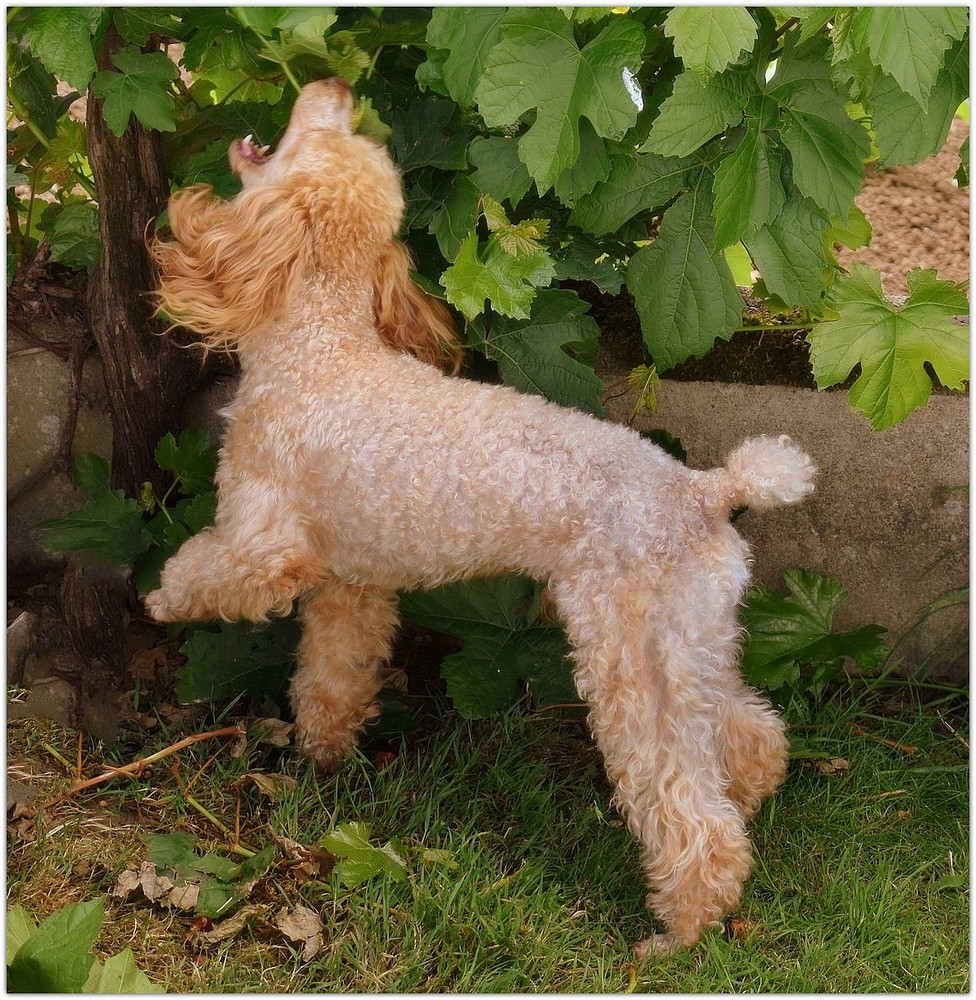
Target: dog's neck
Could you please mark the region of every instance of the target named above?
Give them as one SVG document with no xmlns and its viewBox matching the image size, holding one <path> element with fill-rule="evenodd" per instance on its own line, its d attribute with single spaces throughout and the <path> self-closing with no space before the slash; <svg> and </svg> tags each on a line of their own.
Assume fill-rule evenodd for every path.
<svg viewBox="0 0 976 1000">
<path fill-rule="evenodd" d="M 382 344 L 374 326 L 373 287 L 370 276 L 351 273 L 329 274 L 318 272 L 300 285 L 286 316 L 263 332 L 244 339 L 237 349 L 243 366 L 262 365 L 275 360 L 301 356 L 306 358 L 327 355 L 337 358 L 350 353 L 360 354 Z"/>
</svg>

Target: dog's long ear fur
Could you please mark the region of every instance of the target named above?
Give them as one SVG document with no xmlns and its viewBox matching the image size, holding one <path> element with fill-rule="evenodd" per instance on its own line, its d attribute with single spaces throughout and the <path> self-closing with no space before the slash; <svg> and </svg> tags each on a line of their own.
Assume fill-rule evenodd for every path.
<svg viewBox="0 0 976 1000">
<path fill-rule="evenodd" d="M 294 298 L 295 286 L 312 271 L 313 261 L 307 209 L 300 199 L 279 186 L 244 192 L 232 201 L 218 200 L 207 186 L 194 186 L 175 193 L 169 204 L 169 223 L 174 238 L 169 241 L 156 240 L 150 249 L 159 269 L 158 306 L 174 322 L 198 333 L 207 348 L 230 350 L 251 334 L 267 329 Z"/>
<path fill-rule="evenodd" d="M 454 321 L 448 308 L 437 299 L 427 294 L 412 280 L 410 258 L 405 246 L 393 240 L 382 248 L 374 265 L 374 309 L 378 332 L 384 341 L 392 347 L 409 352 L 426 362 L 454 373 L 460 368 L 463 356 Z"/>
</svg>

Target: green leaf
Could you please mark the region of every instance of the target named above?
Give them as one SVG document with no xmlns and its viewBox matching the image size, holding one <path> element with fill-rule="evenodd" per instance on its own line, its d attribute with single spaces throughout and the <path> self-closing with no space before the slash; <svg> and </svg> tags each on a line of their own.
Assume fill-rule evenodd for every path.
<svg viewBox="0 0 976 1000">
<path fill-rule="evenodd" d="M 746 70 L 733 67 L 704 81 L 693 71 L 685 71 L 675 79 L 672 93 L 662 104 L 658 116 L 654 121 L 648 138 L 639 151 L 656 153 L 665 156 L 687 156 L 695 153 L 710 139 L 742 119 L 748 98 L 758 96 L 758 87 L 753 76 Z"/>
<path fill-rule="evenodd" d="M 624 278 L 624 269 L 618 269 L 603 244 L 581 235 L 570 240 L 568 244 L 553 254 L 555 262 L 557 279 L 562 280 L 590 281 L 602 292 L 614 295 L 619 294 Z"/>
<path fill-rule="evenodd" d="M 145 974 L 137 968 L 131 949 L 127 948 L 122 952 L 107 959 L 103 965 L 97 962 L 93 965 L 90 975 L 81 992 L 88 994 L 160 994 L 166 992 L 164 988 L 151 982 Z"/>
<path fill-rule="evenodd" d="M 113 53 L 112 60 L 121 72 L 100 71 L 91 82 L 91 94 L 105 101 L 103 110 L 106 123 L 115 134 L 121 136 L 125 131 L 132 114 L 146 127 L 163 131 L 176 131 L 175 104 L 172 96 L 160 85 L 177 77 L 177 69 L 170 59 L 161 52 L 142 53 L 137 47 L 132 46 Z"/>
<path fill-rule="evenodd" d="M 557 197 L 564 205 L 571 207 L 582 197 L 589 193 L 597 183 L 606 180 L 611 166 L 611 159 L 604 140 L 597 136 L 587 119 L 581 119 L 579 123 L 579 134 L 580 152 L 576 161 L 556 178 L 553 187 Z"/>
<path fill-rule="evenodd" d="M 764 227 L 745 239 L 745 243 L 768 289 L 788 305 L 797 305 L 816 315 L 822 314 L 826 272 L 828 264 L 822 235 L 829 225 L 829 219 L 810 201 L 791 193 L 777 217 Z"/>
<path fill-rule="evenodd" d="M 938 75 L 929 97 L 927 111 L 923 111 L 916 99 L 904 91 L 891 76 L 881 73 L 872 86 L 868 100 L 873 129 L 880 154 L 879 165 L 885 167 L 900 164 L 914 164 L 938 152 L 944 145 L 956 110 L 969 91 L 969 45 L 964 41 L 955 44 L 946 55 L 945 65 Z"/>
<path fill-rule="evenodd" d="M 470 178 L 482 192 L 490 195 L 499 202 L 506 201 L 514 209 L 531 186 L 531 177 L 518 156 L 518 144 L 515 138 L 491 136 L 484 138 L 480 137 L 474 140 L 468 149 L 468 159 L 475 169 Z"/>
<path fill-rule="evenodd" d="M 475 89 L 480 81 L 491 51 L 500 38 L 502 25 L 508 15 L 508 9 L 501 7 L 436 7 L 427 28 L 427 42 L 445 52 L 438 66 L 440 77 L 452 99 L 463 108 L 473 107 Z"/>
<path fill-rule="evenodd" d="M 108 463 L 99 456 L 90 455 L 76 459 L 75 468 L 77 484 L 92 496 L 91 502 L 84 507 L 61 518 L 52 518 L 41 523 L 39 527 L 44 534 L 44 545 L 52 551 L 59 552 L 82 550 L 92 551 L 112 566 L 125 566 L 147 550 L 153 540 L 144 526 L 142 509 L 136 500 L 125 497 L 122 490 L 111 490 L 108 485 Z"/>
<path fill-rule="evenodd" d="M 463 170 L 467 163 L 467 134 L 454 123 L 456 108 L 451 102 L 435 97 L 416 98 L 404 112 L 398 112 L 393 119 L 391 142 L 399 168 L 405 173 L 427 165 L 446 170 Z"/>
<path fill-rule="evenodd" d="M 785 193 L 781 179 L 782 159 L 780 151 L 771 134 L 763 128 L 761 117 L 746 117 L 745 132 L 737 146 L 723 159 L 716 171 L 713 184 L 715 225 L 715 249 L 722 249 L 742 240 L 752 231 L 775 219 L 784 205 Z"/>
<path fill-rule="evenodd" d="M 196 852 L 196 839 L 189 833 L 181 831 L 168 834 L 143 834 L 142 839 L 147 846 L 147 860 L 157 867 L 170 870 L 181 879 L 187 879 L 194 871 L 198 856 Z"/>
<path fill-rule="evenodd" d="M 968 25 L 967 7 L 891 6 L 891 7 L 859 7 L 851 14 L 850 37 L 855 46 L 867 49 L 873 62 L 896 81 L 902 90 L 914 97 L 923 110 L 927 109 L 929 96 L 942 65 L 945 52 L 955 39 L 962 39 Z"/>
<path fill-rule="evenodd" d="M 101 31 L 109 13 L 105 7 L 42 7 L 30 11 L 25 26 L 25 33 L 34 54 L 44 65 L 47 70 L 83 94 L 96 71 L 93 40 Z"/>
<path fill-rule="evenodd" d="M 276 619 L 269 625 L 262 626 L 241 622 L 219 624 L 216 630 L 202 628 L 196 629 L 180 649 L 188 659 L 178 672 L 177 694 L 181 701 L 204 701 L 236 696 L 242 692 L 274 699 L 280 695 L 294 666 L 295 649 L 300 635 L 299 627 L 293 619 Z"/>
<path fill-rule="evenodd" d="M 6 964 L 9 966 L 21 946 L 33 937 L 37 930 L 37 924 L 22 906 L 17 905 L 7 910 L 6 917 Z"/>
<path fill-rule="evenodd" d="M 906 276 L 910 296 L 903 305 L 894 305 L 884 296 L 879 273 L 855 262 L 850 277 L 840 279 L 834 284 L 830 304 L 838 319 L 817 325 L 808 335 L 811 362 L 818 387 L 823 388 L 842 382 L 857 364 L 862 372 L 850 390 L 850 403 L 879 429 L 898 423 L 927 401 L 933 384 L 925 366 L 929 364 L 945 387 L 960 390 L 969 376 L 969 328 L 952 322 L 952 316 L 968 315 L 968 300 L 962 289 L 950 282 L 938 280 L 934 270 L 914 270 Z"/>
<path fill-rule="evenodd" d="M 600 398 L 604 385 L 590 367 L 567 353 L 566 346 L 588 342 L 595 351 L 600 329 L 593 319 L 585 315 L 589 307 L 572 290 L 546 289 L 539 292 L 532 304 L 530 316 L 522 321 L 494 321 L 486 332 L 484 321 L 475 321 L 474 330 L 482 336 L 476 346 L 499 363 L 499 372 L 504 382 L 522 391 L 535 393 L 567 406 L 573 406 L 598 415 L 602 413 Z"/>
<path fill-rule="evenodd" d="M 819 79 L 794 79 L 777 86 L 775 77 L 770 94 L 782 105 L 783 115 L 780 132 L 783 143 L 790 152 L 793 169 L 793 182 L 800 192 L 817 203 L 830 215 L 846 217 L 855 196 L 860 189 L 864 175 L 863 162 L 870 152 L 870 142 L 865 129 L 847 116 L 844 99 L 828 81 Z"/>
<path fill-rule="evenodd" d="M 686 67 L 704 78 L 724 70 L 738 59 L 741 52 L 751 50 L 757 37 L 757 26 L 745 7 L 688 7 L 672 7 L 664 23 L 664 32 L 673 39 L 675 53 Z"/>
<path fill-rule="evenodd" d="M 629 156 L 616 156 L 612 159 L 610 172 L 605 182 L 596 185 L 592 192 L 579 200 L 570 215 L 569 223 L 597 236 L 616 232 L 639 213 L 660 207 L 676 195 L 688 182 L 690 169 L 698 162 L 690 157 L 680 158 L 637 153 Z"/>
<path fill-rule="evenodd" d="M 152 34 L 180 38 L 182 23 L 176 11 L 162 7 L 119 7 L 112 10 L 114 25 L 123 39 L 140 47 L 146 44 Z"/>
<path fill-rule="evenodd" d="M 475 95 L 480 113 L 490 127 L 511 126 L 533 111 L 536 117 L 519 140 L 520 155 L 541 193 L 551 188 L 562 173 L 576 163 L 580 153 L 579 119 L 587 118 L 598 136 L 615 139 L 635 123 L 638 109 L 627 91 L 623 77 L 624 70 L 639 68 L 643 57 L 644 31 L 639 23 L 621 17 L 611 21 L 581 50 L 574 37 L 573 26 L 559 11 L 548 8 L 523 8 L 502 26 L 502 39 L 493 48 Z"/>
<path fill-rule="evenodd" d="M 430 231 L 436 238 L 441 252 L 445 259 L 452 260 L 458 255 L 465 238 L 474 228 L 478 221 L 481 192 L 469 176 L 464 174 L 455 174 L 453 184 L 450 192 L 435 212 L 430 224 Z"/>
<path fill-rule="evenodd" d="M 352 888 L 371 878 L 381 874 L 388 875 L 396 881 L 403 881 L 407 875 L 406 864 L 401 852 L 389 841 L 381 847 L 375 847 L 369 843 L 369 830 L 363 823 L 347 823 L 340 825 L 322 839 L 322 846 L 341 859 L 337 867 L 337 873 L 343 885 Z"/>
<path fill-rule="evenodd" d="M 967 136 L 959 149 L 960 165 L 955 175 L 955 178 L 960 187 L 969 187 L 969 136 Z"/>
<path fill-rule="evenodd" d="M 512 576 L 445 585 L 430 591 L 404 594 L 400 602 L 406 620 L 463 639 L 465 648 L 443 661 L 442 670 L 453 705 L 466 718 L 481 718 L 517 702 L 523 695 L 522 682 L 526 682 L 534 696 L 537 691 L 544 701 L 572 699 L 568 645 L 561 631 L 545 623 L 540 616 L 536 585 L 522 577 Z"/>
<path fill-rule="evenodd" d="M 51 993 L 81 993 L 96 959 L 89 953 L 99 931 L 104 915 L 104 900 L 98 900 L 78 903 L 57 910 L 42 923 L 35 934 L 19 948 L 7 970 L 7 987 L 10 992 Z"/>
<path fill-rule="evenodd" d="M 93 271 L 98 262 L 101 248 L 99 231 L 98 210 L 90 201 L 66 205 L 57 213 L 49 234 L 51 259 L 57 261 L 77 270 Z"/>
<path fill-rule="evenodd" d="M 729 339 L 741 320 L 742 300 L 724 258 L 711 254 L 714 241 L 710 191 L 705 184 L 681 196 L 664 214 L 657 238 L 652 245 L 640 249 L 631 259 L 627 275 L 627 286 L 634 297 L 645 340 L 659 371 L 663 372 L 691 356 L 700 357 L 711 348 L 716 338 Z"/>
<path fill-rule="evenodd" d="M 478 235 L 473 230 L 464 241 L 453 264 L 440 277 L 448 301 L 470 319 L 482 313 L 486 299 L 495 311 L 514 318 L 527 319 L 537 287 L 548 285 L 555 274 L 554 264 L 548 253 L 544 251 L 515 256 L 506 252 L 494 239 L 489 240 L 483 258 L 479 252 Z"/>
<path fill-rule="evenodd" d="M 161 439 L 155 451 L 155 460 L 160 469 L 171 472 L 180 481 L 180 492 L 185 494 L 209 492 L 213 490 L 219 448 L 211 440 L 206 430 L 192 429 L 181 432 L 178 439 L 169 432 Z"/>
<path fill-rule="evenodd" d="M 783 574 L 788 594 L 783 598 L 762 585 L 753 589 L 740 611 L 740 621 L 747 633 L 742 655 L 742 670 L 748 682 L 773 690 L 797 679 L 801 665 L 842 663 L 845 658 L 851 659 L 860 669 L 867 670 L 880 664 L 887 652 L 881 637 L 885 630 L 878 626 L 870 625 L 851 632 L 832 633 L 833 614 L 848 594 L 835 579 L 791 568 Z"/>
</svg>

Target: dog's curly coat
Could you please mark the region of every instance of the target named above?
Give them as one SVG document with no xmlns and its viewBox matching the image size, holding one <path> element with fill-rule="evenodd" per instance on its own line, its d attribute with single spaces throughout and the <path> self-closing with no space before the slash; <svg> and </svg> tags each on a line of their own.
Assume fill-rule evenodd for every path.
<svg viewBox="0 0 976 1000">
<path fill-rule="evenodd" d="M 242 139 L 229 150 L 244 191 L 227 203 L 196 187 L 175 194 L 169 207 L 173 241 L 155 243 L 163 309 L 214 347 L 237 349 L 244 374 L 231 406 L 218 471 L 219 501 L 215 526 L 190 539 L 165 566 L 160 587 L 145 601 L 155 619 L 263 619 L 299 603 L 303 632 L 291 694 L 302 746 L 317 762 L 329 763 L 352 746 L 373 715 L 380 674 L 397 624 L 396 590 L 515 570 L 545 580 L 574 648 L 575 678 L 615 791 L 615 802 L 642 846 L 651 907 L 667 929 L 637 946 L 639 953 L 692 944 L 736 905 L 752 860 L 745 824 L 785 776 L 787 750 L 782 723 L 766 702 L 742 683 L 736 668 L 738 630 L 735 611 L 748 579 L 747 547 L 727 521 L 731 506 L 767 507 L 799 500 L 812 489 L 813 465 L 786 437 L 749 439 L 718 470 L 691 471 L 632 431 L 518 392 L 444 375 L 437 367 L 456 368 L 460 356 L 449 313 L 411 282 L 407 253 L 395 239 L 404 209 L 400 178 L 384 149 L 352 132 L 352 95 L 345 83 L 328 79 L 303 88 L 276 154 L 267 156 Z"/>
</svg>

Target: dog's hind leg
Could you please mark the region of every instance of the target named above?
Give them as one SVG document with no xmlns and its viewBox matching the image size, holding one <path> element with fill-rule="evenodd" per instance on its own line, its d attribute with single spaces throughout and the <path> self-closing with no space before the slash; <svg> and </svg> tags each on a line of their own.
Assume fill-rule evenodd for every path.
<svg viewBox="0 0 976 1000">
<path fill-rule="evenodd" d="M 363 727 L 378 715 L 379 709 L 375 699 L 381 685 L 380 668 L 389 657 L 398 619 L 395 593 L 381 588 L 349 585 L 336 581 L 326 581 L 303 597 L 300 608 L 303 635 L 297 653 L 298 667 L 291 684 L 290 697 L 296 716 L 298 745 L 322 767 L 331 767 L 342 753 L 353 748 Z"/>
<path fill-rule="evenodd" d="M 691 945 L 736 906 L 751 865 L 751 852 L 742 812 L 730 798 L 720 733 L 720 673 L 734 654 L 735 633 L 689 610 L 701 607 L 699 594 L 691 583 L 679 588 L 672 575 L 666 588 L 651 588 L 636 575 L 617 577 L 608 589 L 606 572 L 597 580 L 586 581 L 587 572 L 569 585 L 554 583 L 551 588 L 575 649 L 577 686 L 590 707 L 590 723 L 615 789 L 615 804 L 643 848 L 643 864 L 649 885 L 648 903 L 667 931 L 635 946 L 639 955 Z"/>
</svg>

